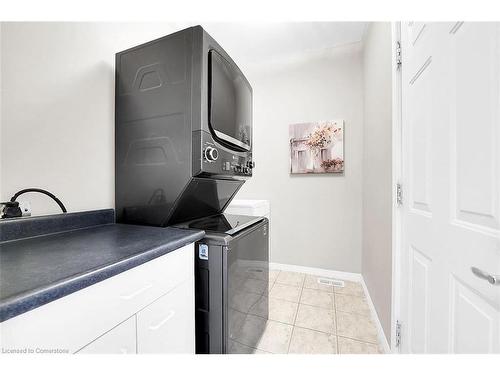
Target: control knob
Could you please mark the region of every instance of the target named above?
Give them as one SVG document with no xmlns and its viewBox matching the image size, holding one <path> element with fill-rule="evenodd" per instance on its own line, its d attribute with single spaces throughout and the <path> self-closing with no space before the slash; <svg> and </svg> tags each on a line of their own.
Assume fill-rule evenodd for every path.
<svg viewBox="0 0 500 375">
<path fill-rule="evenodd" d="M 218 150 L 215 148 L 210 146 L 206 148 L 204 152 L 204 156 L 207 161 L 212 162 L 216 161 L 218 158 Z"/>
</svg>

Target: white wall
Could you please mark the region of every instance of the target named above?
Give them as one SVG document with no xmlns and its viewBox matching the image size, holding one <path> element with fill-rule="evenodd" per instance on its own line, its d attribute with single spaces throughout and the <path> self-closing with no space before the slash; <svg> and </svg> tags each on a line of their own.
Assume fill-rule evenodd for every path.
<svg viewBox="0 0 500 375">
<path fill-rule="evenodd" d="M 362 273 L 373 302 L 387 338 L 390 338 L 392 277 L 392 156 L 392 125 L 391 28 L 390 23 L 381 23 L 377 22 L 370 24 L 365 35 L 363 60 L 364 72 L 364 119 L 363 168 L 363 228 Z"/>
<path fill-rule="evenodd" d="M 149 40 L 168 34 L 179 29 L 176 25 L 163 23 L 132 24 L 102 23 L 3 23 L 1 52 L 2 58 L 2 120 L 0 200 L 7 200 L 18 190 L 28 187 L 38 187 L 48 189 L 61 199 L 70 211 L 114 207 L 114 53 Z M 47 197 L 35 194 L 27 194 L 20 198 L 30 200 L 34 215 L 59 212 L 58 206 Z"/>
<path fill-rule="evenodd" d="M 255 68 L 247 72 L 254 91 L 254 154 L 256 165 L 252 179 L 246 182 L 238 194 L 238 198 L 269 199 L 271 206 L 271 261 L 275 262 L 353 272 L 361 272 L 361 199 L 362 157 L 362 73 L 360 43 L 302 56 L 294 61 L 266 63 L 266 68 Z M 345 175 L 289 175 L 289 146 L 288 125 L 294 123 L 336 119 L 345 119 Z"/>
</svg>

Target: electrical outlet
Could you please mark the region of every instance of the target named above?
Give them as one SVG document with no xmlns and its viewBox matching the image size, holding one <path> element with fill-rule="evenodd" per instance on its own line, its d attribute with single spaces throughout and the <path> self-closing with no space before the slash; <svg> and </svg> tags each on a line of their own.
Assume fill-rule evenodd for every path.
<svg viewBox="0 0 500 375">
<path fill-rule="evenodd" d="M 31 206 L 29 201 L 19 201 L 19 207 L 21 210 L 23 218 L 25 216 L 31 216 Z"/>
</svg>

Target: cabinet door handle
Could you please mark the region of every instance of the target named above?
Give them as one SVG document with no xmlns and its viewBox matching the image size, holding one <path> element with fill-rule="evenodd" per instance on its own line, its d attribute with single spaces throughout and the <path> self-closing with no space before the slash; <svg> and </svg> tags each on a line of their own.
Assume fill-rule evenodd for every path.
<svg viewBox="0 0 500 375">
<path fill-rule="evenodd" d="M 166 317 L 156 324 L 154 325 L 149 326 L 149 329 L 152 330 L 156 330 L 163 326 L 166 323 L 175 315 L 175 311 L 173 310 L 171 310 Z"/>
<path fill-rule="evenodd" d="M 154 285 L 150 283 L 132 293 L 127 295 L 122 295 L 121 298 L 127 300 L 129 300 L 141 294 L 152 287 Z"/>
<path fill-rule="evenodd" d="M 490 284 L 495 285 L 500 285 L 500 276 L 496 275 L 492 275 L 476 267 L 471 267 L 471 270 L 474 275 L 489 282 Z"/>
</svg>

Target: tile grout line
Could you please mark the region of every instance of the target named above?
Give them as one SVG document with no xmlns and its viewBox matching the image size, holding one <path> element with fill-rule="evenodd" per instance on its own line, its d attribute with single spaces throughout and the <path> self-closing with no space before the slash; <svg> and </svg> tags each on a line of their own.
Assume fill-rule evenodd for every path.
<svg viewBox="0 0 500 375">
<path fill-rule="evenodd" d="M 237 311 L 246 315 L 247 316 L 249 315 L 257 317 L 264 319 L 264 318 L 258 315 L 251 313 L 250 312 L 253 307 L 262 297 L 267 297 L 269 300 L 270 296 L 270 292 L 275 283 L 275 282 L 281 271 L 279 270 L 278 269 L 278 274 L 273 283 L 271 287 L 269 287 L 269 277 L 268 280 L 268 292 L 267 296 L 263 293 L 262 293 L 260 298 L 250 307 L 246 313 L 236 310 Z M 240 341 L 234 339 L 232 340 L 242 345 L 255 350 L 259 350 L 268 353 L 273 354 L 273 353 L 265 351 L 249 345 L 241 343 Z M 270 320 L 268 316 L 267 320 Z M 287 323 L 282 323 L 285 324 Z"/>
<path fill-rule="evenodd" d="M 361 314 L 356 312 L 341 310 L 337 310 L 337 309 L 334 311 L 340 311 L 338 312 L 354 315 L 359 317 L 363 317 L 366 318 L 371 321 L 371 319 L 370 315 L 366 314 Z"/>
<path fill-rule="evenodd" d="M 278 323 L 286 325 L 293 326 L 293 323 L 289 323 L 273 319 L 269 319 L 268 317 L 267 321 L 275 322 Z M 254 314 L 249 312 L 247 315 L 251 315 L 251 316 L 260 318 L 265 319 L 265 318 L 259 315 Z"/>
<path fill-rule="evenodd" d="M 338 332 L 337 313 L 337 309 L 336 296 L 334 291 L 333 295 L 334 303 L 335 325 L 335 330 L 336 346 L 336 350 L 337 354 L 340 354 L 339 342 L 338 337 Z M 333 286 L 333 290 L 335 290 L 334 288 Z"/>
<path fill-rule="evenodd" d="M 319 308 L 326 310 L 333 310 L 335 313 L 335 298 L 333 290 L 332 292 L 331 292 L 320 289 L 309 288 L 305 287 L 305 281 L 304 279 L 303 289 L 302 287 L 302 292 L 306 289 L 308 290 L 326 294 L 331 295 L 333 300 L 334 300 L 334 304 L 333 308 L 326 307 L 322 306 L 314 305 L 307 303 L 301 302 L 299 299 L 299 304 L 302 304 L 308 306 Z M 311 275 L 309 276 L 313 276 L 317 277 L 315 275 Z"/>
<path fill-rule="evenodd" d="M 340 312 L 344 314 L 348 314 L 362 318 L 373 324 L 372 320 L 370 315 L 362 314 L 356 312 L 350 311 L 339 310 L 337 304 L 335 307 L 336 319 L 336 323 L 338 314 L 336 313 Z M 379 350 L 379 346 L 378 338 L 376 343 L 355 338 L 343 335 L 339 335 L 337 331 L 337 343 L 339 337 L 348 339 L 359 343 L 371 345 L 375 345 Z M 335 293 L 335 300 L 339 296 L 343 296 L 359 298 L 365 303 L 367 303 L 367 297 L 363 291 L 362 295 L 351 293 Z"/>
<path fill-rule="evenodd" d="M 378 347 L 378 343 L 371 342 L 358 339 L 343 335 L 336 335 L 339 337 L 347 339 L 361 343 L 372 345 L 374 345 Z"/>
<path fill-rule="evenodd" d="M 305 327 L 297 326 L 295 327 L 299 328 L 312 331 L 319 333 L 330 335 L 333 335 L 339 337 L 344 338 L 361 343 L 373 345 L 377 346 L 377 343 L 366 341 L 360 339 L 347 336 L 343 335 L 337 335 L 330 332 L 322 331 L 317 329 Z M 287 325 L 291 325 L 292 324 L 280 322 L 279 323 Z M 274 321 L 277 322 L 279 321 Z"/>
<path fill-rule="evenodd" d="M 273 286 L 271 287 L 269 287 L 269 277 L 267 285 L 268 284 L 267 289 L 268 287 L 268 292 L 266 296 L 265 291 L 265 287 L 262 293 L 248 292 L 247 290 L 246 293 L 257 294 L 261 295 L 260 296 L 258 300 L 254 303 L 253 303 L 245 314 L 249 314 L 254 316 L 258 316 L 260 315 L 252 314 L 250 312 L 257 303 L 264 297 L 266 297 L 268 300 L 270 297 L 270 292 L 275 283 L 275 281 L 273 282 Z M 279 274 L 281 271 L 277 273 Z"/>
<path fill-rule="evenodd" d="M 292 327 L 292 331 L 290 337 L 289 344 L 288 342 L 287 354 L 289 354 L 289 352 L 294 333 L 295 327 L 296 322 L 299 309 L 300 302 L 303 290 L 304 289 L 305 279 L 306 276 L 304 274 L 304 278 L 302 281 L 302 285 L 298 301 L 297 306 L 297 308 L 294 320 Z"/>
<path fill-rule="evenodd" d="M 321 306 L 313 305 L 306 303 L 301 303 L 299 299 L 299 304 L 302 304 L 303 305 L 317 308 L 329 311 L 335 311 L 335 309 L 325 307 Z M 287 301 L 290 302 L 292 301 Z M 285 301 L 284 299 L 283 301 Z"/>
<path fill-rule="evenodd" d="M 276 283 L 276 281 L 281 271 L 279 271 L 278 274 L 274 280 L 270 289 L 269 286 L 269 277 L 268 280 L 268 292 L 267 296 L 264 294 L 262 294 L 262 297 L 266 297 L 268 300 L 269 301 L 271 289 L 273 288 Z M 250 313 L 250 312 L 257 302 L 249 309 L 247 315 L 254 315 Z M 269 308 L 268 311 L 267 321 L 275 321 L 270 319 L 269 318 Z M 255 348 L 255 350 L 260 350 L 269 353 L 273 354 L 272 352 L 268 352 L 261 349 Z M 257 316 L 259 315 L 255 315 L 253 316 Z M 267 326 L 267 323 L 266 324 Z"/>
<path fill-rule="evenodd" d="M 326 291 L 322 289 L 314 288 L 305 288 L 305 280 L 308 274 L 306 274 L 302 288 L 302 292 L 306 289 L 309 290 L 313 290 L 320 293 L 325 293 L 332 296 L 332 301 L 333 305 L 332 308 L 326 308 L 322 306 L 308 305 L 310 304 L 302 303 L 299 299 L 299 308 L 301 303 L 305 306 L 308 306 L 328 311 L 332 311 L 334 313 L 335 333 L 322 331 L 320 330 L 309 328 L 303 327 L 299 327 L 301 328 L 315 332 L 331 336 L 332 334 L 335 338 L 336 345 L 334 354 L 338 354 L 338 338 L 336 334 L 337 329 L 336 324 L 335 295 L 333 285 L 331 291 Z M 317 277 L 316 275 L 309 275 L 315 277 Z M 296 326 L 296 320 L 293 326 Z"/>
<path fill-rule="evenodd" d="M 347 311 L 339 310 L 337 304 L 336 300 L 339 295 L 343 296 L 354 297 L 359 298 L 366 302 L 366 297 L 364 293 L 360 296 L 359 294 L 351 293 L 338 293 L 334 287 L 335 313 L 336 334 L 337 346 L 337 351 L 340 355 L 339 337 L 350 339 L 361 343 L 372 344 L 373 346 L 373 343 L 368 342 L 341 335 L 339 335 L 338 328 L 338 312 L 351 314 L 359 316 L 370 319 L 370 317 L 365 315 L 356 313 L 351 311 Z"/>
<path fill-rule="evenodd" d="M 335 294 L 334 299 L 335 297 L 335 311 L 340 311 L 340 312 L 352 314 L 366 317 L 370 318 L 370 312 L 366 313 L 368 314 L 351 311 L 347 311 L 346 309 L 340 309 L 338 308 L 336 299 L 339 295 L 341 296 L 354 297 L 362 299 L 366 304 L 368 308 L 368 305 L 366 299 L 366 298 L 356 295 L 349 294 L 333 293 Z"/>
<path fill-rule="evenodd" d="M 241 342 L 237 340 L 233 339 L 230 339 L 233 341 L 239 344 L 248 348 L 261 351 L 267 354 L 274 354 L 274 353 L 260 349 L 257 348 Z M 254 353 L 233 353 L 236 354 L 256 354 Z"/>
<path fill-rule="evenodd" d="M 297 328 L 299 328 L 312 331 L 329 335 L 335 335 L 334 333 L 330 332 L 328 332 L 317 329 L 307 327 L 299 326 L 301 325 L 296 325 Z M 287 324 L 285 323 L 284 323 L 282 324 Z"/>
</svg>

